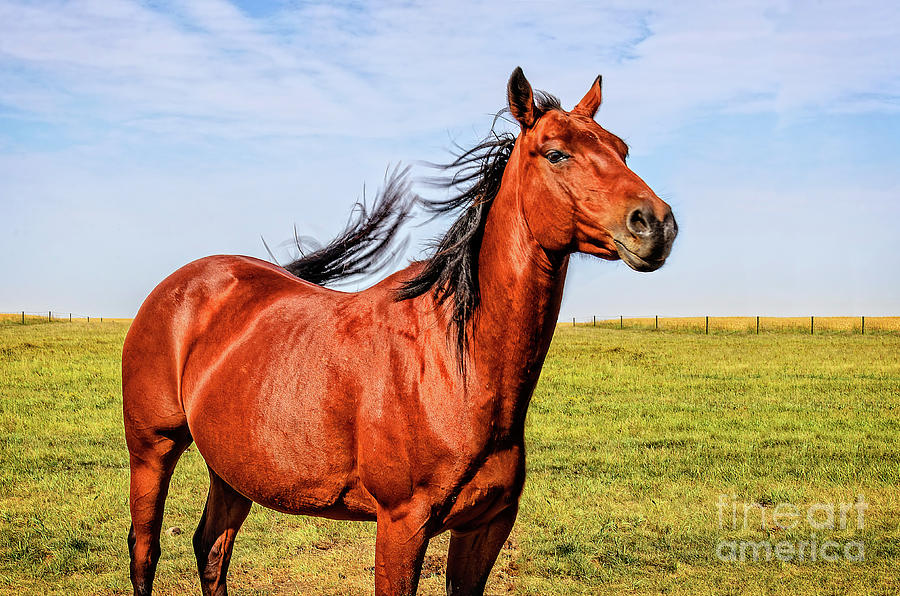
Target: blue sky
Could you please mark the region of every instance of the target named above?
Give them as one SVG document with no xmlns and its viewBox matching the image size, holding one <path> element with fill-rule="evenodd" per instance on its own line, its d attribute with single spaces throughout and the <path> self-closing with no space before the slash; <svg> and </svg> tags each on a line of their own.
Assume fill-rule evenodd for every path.
<svg viewBox="0 0 900 596">
<path fill-rule="evenodd" d="M 132 316 L 153 286 L 177 267 L 200 256 L 222 252 L 267 256 L 259 235 L 274 245 L 298 231 L 325 239 L 340 229 L 365 183 L 371 196 L 390 162 L 442 161 L 454 140 L 465 144 L 483 136 L 504 100 L 506 78 L 520 64 L 534 86 L 557 94 L 568 108 L 579 100 L 597 73 L 604 74 L 604 104 L 596 119 L 631 144 L 630 166 L 674 207 L 681 231 L 669 263 L 660 272 L 639 275 L 620 263 L 575 258 L 560 316 L 685 315 L 900 314 L 900 10 L 897 3 L 603 3 L 495 3 L 137 2 L 102 0 L 73 3 L 0 1 L 0 255 L 0 309 Z M 411 259 L 444 223 L 412 229 Z"/>
</svg>

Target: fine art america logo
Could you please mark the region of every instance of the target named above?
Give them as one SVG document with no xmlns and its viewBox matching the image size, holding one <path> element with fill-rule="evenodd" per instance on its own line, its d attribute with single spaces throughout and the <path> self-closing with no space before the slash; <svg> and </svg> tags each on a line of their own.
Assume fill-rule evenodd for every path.
<svg viewBox="0 0 900 596">
<path fill-rule="evenodd" d="M 766 507 L 759 503 L 739 503 L 734 495 L 723 495 L 718 496 L 717 506 L 719 531 L 729 531 L 768 530 L 771 538 L 771 530 L 799 531 L 803 538 L 792 540 L 722 540 L 717 544 L 716 555 L 719 560 L 725 562 L 746 562 L 775 561 L 800 563 L 831 562 L 842 560 L 850 562 L 861 562 L 865 560 L 864 543 L 858 540 L 839 541 L 819 538 L 815 532 L 826 533 L 843 530 L 863 530 L 865 523 L 864 516 L 868 506 L 861 494 L 854 503 L 815 503 L 803 508 L 790 503 L 779 503 L 773 507 Z"/>
</svg>

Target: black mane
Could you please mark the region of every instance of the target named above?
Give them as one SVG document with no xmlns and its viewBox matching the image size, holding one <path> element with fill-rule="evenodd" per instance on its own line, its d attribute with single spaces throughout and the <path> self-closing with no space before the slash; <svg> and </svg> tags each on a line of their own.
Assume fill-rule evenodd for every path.
<svg viewBox="0 0 900 596">
<path fill-rule="evenodd" d="M 478 280 L 478 258 L 487 215 L 494 199 L 499 191 L 505 169 L 516 141 L 516 135 L 508 132 L 497 132 L 493 129 L 506 111 L 497 113 L 490 135 L 475 146 L 467 150 L 457 146 L 460 151 L 450 163 L 432 165 L 449 173 L 446 177 L 433 178 L 429 181 L 432 185 L 451 190 L 449 198 L 441 200 L 422 200 L 426 210 L 436 215 L 461 213 L 445 235 L 433 241 L 433 255 L 424 262 L 424 267 L 416 276 L 404 282 L 397 292 L 397 300 L 405 300 L 431 292 L 438 306 L 451 302 L 451 321 L 455 330 L 457 351 L 460 367 L 464 366 L 463 356 L 468 340 L 469 328 L 480 300 Z M 538 91 L 535 95 L 537 117 L 548 111 L 561 109 L 559 99 L 549 94 Z"/>
<path fill-rule="evenodd" d="M 398 244 L 397 239 L 399 229 L 408 218 L 418 198 L 412 191 L 408 177 L 409 167 L 402 169 L 396 167 L 386 175 L 384 188 L 380 190 L 370 212 L 364 200 L 355 204 L 352 215 L 343 232 L 326 245 L 305 254 L 304 240 L 295 235 L 295 245 L 301 256 L 285 265 L 285 269 L 297 277 L 321 285 L 344 281 L 357 276 L 371 274 L 386 268 L 403 249 L 405 240 Z"/>
<path fill-rule="evenodd" d="M 503 175 L 516 141 L 516 135 L 508 132 L 496 132 L 493 126 L 489 136 L 470 149 L 461 148 L 449 164 L 431 164 L 448 175 L 427 180 L 433 186 L 449 189 L 450 197 L 431 201 L 414 195 L 406 176 L 408 169 L 392 171 L 370 214 L 362 204 L 357 204 L 358 214 L 348 224 L 344 232 L 326 246 L 306 255 L 302 255 L 302 243 L 296 239 L 302 256 L 284 267 L 299 278 L 321 285 L 383 269 L 401 251 L 394 245 L 398 231 L 416 202 L 434 216 L 459 214 L 445 234 L 432 242 L 433 254 L 423 261 L 420 273 L 402 283 L 396 291 L 397 301 L 412 299 L 430 292 L 438 306 L 449 305 L 460 367 L 464 366 L 463 359 L 471 325 L 480 299 L 478 280 L 478 257 L 487 216 L 493 201 L 499 191 Z M 535 96 L 537 117 L 550 110 L 561 110 L 558 98 L 538 91 Z M 495 127 L 504 114 L 505 109 L 494 118 Z"/>
<path fill-rule="evenodd" d="M 460 213 L 443 237 L 433 240 L 433 254 L 424 261 L 422 270 L 414 277 L 404 282 L 397 291 L 397 300 L 410 299 L 430 292 L 438 305 L 449 304 L 451 321 L 455 331 L 458 353 L 461 362 L 468 336 L 469 328 L 480 299 L 478 280 L 478 260 L 485 223 L 493 200 L 499 191 L 504 171 L 514 146 L 516 138 L 513 134 L 506 132 L 492 135 L 470 149 L 461 151 L 451 163 L 434 166 L 450 173 L 447 177 L 430 179 L 432 185 L 450 189 L 450 196 L 442 200 L 423 200 L 425 209 L 435 215 Z"/>
</svg>

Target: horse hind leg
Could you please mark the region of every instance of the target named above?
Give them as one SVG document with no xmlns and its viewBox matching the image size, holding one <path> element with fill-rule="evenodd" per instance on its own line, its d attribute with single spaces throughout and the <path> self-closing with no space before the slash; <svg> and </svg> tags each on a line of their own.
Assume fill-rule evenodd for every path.
<svg viewBox="0 0 900 596">
<path fill-rule="evenodd" d="M 204 596 L 227 596 L 226 578 L 236 534 L 249 513 L 252 502 L 235 490 L 209 468 L 210 488 L 200 523 L 193 537 L 193 544 L 199 572 L 202 592 Z"/>
<path fill-rule="evenodd" d="M 171 429 L 160 432 L 143 429 L 136 433 L 126 425 L 126 434 L 130 455 L 130 497 L 129 501 L 132 521 L 128 536 L 128 544 L 130 556 L 130 574 L 135 596 L 146 596 L 150 594 L 160 553 L 160 535 L 163 519 L 164 507 L 171 477 L 179 458 L 192 441 L 186 423 L 183 428 Z"/>
</svg>

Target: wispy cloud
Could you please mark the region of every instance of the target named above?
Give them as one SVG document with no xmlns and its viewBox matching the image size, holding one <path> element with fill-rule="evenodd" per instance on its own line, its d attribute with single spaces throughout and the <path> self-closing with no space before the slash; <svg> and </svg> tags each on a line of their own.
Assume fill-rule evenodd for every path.
<svg viewBox="0 0 900 596">
<path fill-rule="evenodd" d="M 900 15 L 889 3 L 866 10 L 840 3 L 791 4 L 684 3 L 668 6 L 634 3 L 598 7 L 577 3 L 564 10 L 547 3 L 447 3 L 299 4 L 255 19 L 228 2 L 208 0 L 149 5 L 115 0 L 74 3 L 0 2 L 0 106 L 20 117 L 66 125 L 82 131 L 85 120 L 139 134 L 206 135 L 228 139 L 337 133 L 361 136 L 387 136 L 453 127 L 502 104 L 503 81 L 514 65 L 521 64 L 538 85 L 547 84 L 573 103 L 596 70 L 607 75 L 611 116 L 634 134 L 652 136 L 646 115 L 653 114 L 655 134 L 663 122 L 672 129 L 701 110 L 897 110 L 900 85 L 895 66 Z"/>
<path fill-rule="evenodd" d="M 291 219 L 300 219 L 303 232 L 325 236 L 340 225 L 363 180 L 378 181 L 388 160 L 421 157 L 448 144 L 446 133 L 463 136 L 503 106 L 505 82 L 514 66 L 522 65 L 531 81 L 573 106 L 598 72 L 605 76 L 604 105 L 598 121 L 628 139 L 640 172 L 673 193 L 683 232 L 670 266 L 650 281 L 604 263 L 601 273 L 569 286 L 568 304 L 593 305 L 601 285 L 616 275 L 617 298 L 628 305 L 657 301 L 661 291 L 647 292 L 650 283 L 690 309 L 703 282 L 729 251 L 733 268 L 716 272 L 727 307 L 761 287 L 747 280 L 764 269 L 783 271 L 784 259 L 756 247 L 789 235 L 821 252 L 797 265 L 804 280 L 829 279 L 825 271 L 838 268 L 850 279 L 880 279 L 883 296 L 899 296 L 900 280 L 883 273 L 895 265 L 886 255 L 900 254 L 897 234 L 869 234 L 861 216 L 853 226 L 843 222 L 865 196 L 868 210 L 891 222 L 897 218 L 896 131 L 900 133 L 900 7 L 897 3 L 795 2 L 573 2 L 562 5 L 546 2 L 313 2 L 85 0 L 81 2 L 0 0 L 0 201 L 7 215 L 0 220 L 0 252 L 28 255 L 1 263 L 0 307 L 60 307 L 131 313 L 151 283 L 184 261 L 217 250 L 264 254 L 257 233 L 276 239 L 290 235 Z M 838 309 L 859 299 L 847 290 L 840 296 L 810 281 L 798 302 L 829 298 Z M 833 259 L 827 248 L 836 241 L 846 247 Z M 740 233 L 733 233 L 724 222 L 744 222 Z M 763 216 L 754 215 L 753 201 L 764 203 Z M 53 262 L 54 276 L 41 274 Z"/>
</svg>

